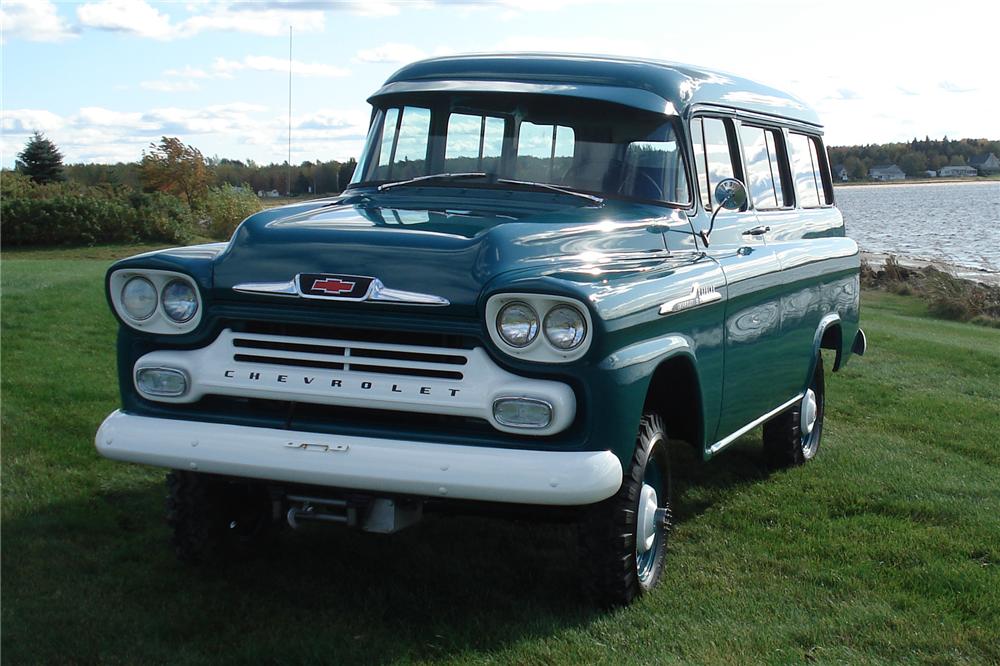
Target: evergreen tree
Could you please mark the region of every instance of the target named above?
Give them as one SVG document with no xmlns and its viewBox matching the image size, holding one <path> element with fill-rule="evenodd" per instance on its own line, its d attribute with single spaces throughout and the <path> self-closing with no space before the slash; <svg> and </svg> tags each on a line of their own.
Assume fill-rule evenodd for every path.
<svg viewBox="0 0 1000 666">
<path fill-rule="evenodd" d="M 62 161 L 63 157 L 54 143 L 46 138 L 40 132 L 36 131 L 18 156 L 17 170 L 28 176 L 36 183 L 43 184 L 64 179 Z"/>
</svg>

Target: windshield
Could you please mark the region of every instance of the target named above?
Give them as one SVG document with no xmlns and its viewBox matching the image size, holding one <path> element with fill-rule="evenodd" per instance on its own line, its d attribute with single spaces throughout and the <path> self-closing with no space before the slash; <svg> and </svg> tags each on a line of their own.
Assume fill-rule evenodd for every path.
<svg viewBox="0 0 1000 666">
<path fill-rule="evenodd" d="M 682 154 L 671 117 L 598 101 L 539 95 L 472 95 L 460 96 L 409 98 L 404 102 L 378 107 L 352 185 L 384 184 L 439 174 L 459 174 L 463 177 L 454 181 L 464 187 L 503 187 L 502 178 L 539 183 L 606 196 L 659 202 L 685 206 L 691 201 Z M 446 177 L 423 184 L 449 184 Z M 476 173 L 487 174 L 479 180 Z"/>
</svg>

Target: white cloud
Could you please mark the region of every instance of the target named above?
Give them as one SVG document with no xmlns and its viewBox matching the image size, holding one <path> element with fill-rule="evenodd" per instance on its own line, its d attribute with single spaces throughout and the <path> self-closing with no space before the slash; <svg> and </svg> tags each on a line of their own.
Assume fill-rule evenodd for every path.
<svg viewBox="0 0 1000 666">
<path fill-rule="evenodd" d="M 59 16 L 56 6 L 49 0 L 5 0 L 0 7 L 0 31 L 5 39 L 14 36 L 33 41 L 55 42 L 76 36 L 76 31 L 66 20 Z"/>
<path fill-rule="evenodd" d="M 173 39 L 178 33 L 177 28 L 171 24 L 170 17 L 142 0 L 102 0 L 98 2 L 84 4 L 77 8 L 77 17 L 83 27 L 116 32 L 129 33 L 144 37 L 160 40 Z"/>
<path fill-rule="evenodd" d="M 411 62 L 425 58 L 426 54 L 420 49 L 412 45 L 397 43 L 387 43 L 377 47 L 359 50 L 352 59 L 353 62 L 362 63 L 392 63 L 399 64 Z"/>
<path fill-rule="evenodd" d="M 3 111 L 0 117 L 0 125 L 4 133 L 19 134 L 29 134 L 35 131 L 48 132 L 60 129 L 65 125 L 62 117 L 46 110 L 32 109 L 10 109 Z"/>
<path fill-rule="evenodd" d="M 208 31 L 228 31 L 270 36 L 286 35 L 290 25 L 297 31 L 322 31 L 324 26 L 324 12 L 320 9 L 298 10 L 281 8 L 281 3 L 192 4 L 185 7 L 192 15 L 176 22 L 167 14 L 150 5 L 146 0 L 100 0 L 81 5 L 77 10 L 77 17 L 82 26 L 94 29 L 126 33 L 159 40 L 169 40 L 191 36 Z"/>
<path fill-rule="evenodd" d="M 246 56 L 240 61 L 218 58 L 213 64 L 212 69 L 218 76 L 226 76 L 236 71 L 247 70 L 255 71 L 287 73 L 289 69 L 289 60 L 268 56 Z M 347 76 L 351 72 L 344 68 L 317 62 L 305 62 L 293 60 L 291 66 L 293 74 L 308 77 L 324 77 L 333 78 Z"/>
</svg>

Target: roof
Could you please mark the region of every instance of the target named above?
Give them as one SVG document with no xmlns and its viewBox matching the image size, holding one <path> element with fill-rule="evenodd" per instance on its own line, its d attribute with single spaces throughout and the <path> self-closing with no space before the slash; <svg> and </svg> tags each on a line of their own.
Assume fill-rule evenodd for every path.
<svg viewBox="0 0 1000 666">
<path fill-rule="evenodd" d="M 871 167 L 869 171 L 884 171 L 891 170 L 902 171 L 897 165 L 893 164 L 886 164 L 884 165 L 879 165 Z"/>
<path fill-rule="evenodd" d="M 973 157 L 969 160 L 969 164 L 973 166 L 978 166 L 986 163 L 991 157 L 995 160 L 997 160 L 993 153 L 985 154 Z"/>
<path fill-rule="evenodd" d="M 816 113 L 803 101 L 789 94 L 739 76 L 689 65 L 646 59 L 598 55 L 526 53 L 500 53 L 452 56 L 428 59 L 405 66 L 389 77 L 384 86 L 369 99 L 373 102 L 386 95 L 411 92 L 513 92 L 563 95 L 599 99 L 661 113 L 682 114 L 694 105 L 703 104 L 742 109 L 787 118 L 819 127 L 821 123 Z"/>
</svg>

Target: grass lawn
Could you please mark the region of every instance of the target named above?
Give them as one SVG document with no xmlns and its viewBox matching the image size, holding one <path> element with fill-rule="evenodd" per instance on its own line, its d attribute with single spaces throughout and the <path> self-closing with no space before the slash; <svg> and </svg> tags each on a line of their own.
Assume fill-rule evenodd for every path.
<svg viewBox="0 0 1000 666">
<path fill-rule="evenodd" d="M 921 303 L 911 298 L 866 292 L 863 313 L 870 353 L 828 379 L 828 415 L 819 458 L 806 467 L 770 475 L 759 458 L 759 432 L 752 433 L 707 465 L 678 450 L 676 473 L 683 476 L 667 570 L 658 590 L 630 608 L 604 614 L 589 607 L 582 593 L 572 528 L 472 518 L 430 517 L 412 530 L 385 537 L 328 529 L 288 534 L 280 551 L 267 559 L 208 569 L 189 569 L 173 561 L 163 520 L 163 472 L 99 459 L 91 439 L 102 418 L 118 404 L 114 366 L 115 326 L 102 293 L 102 275 L 117 249 L 3 253 L 2 274 L 2 657 L 6 663 L 382 663 L 868 663 L 999 663 L 1000 647 L 1000 330 L 929 319 Z"/>
</svg>

